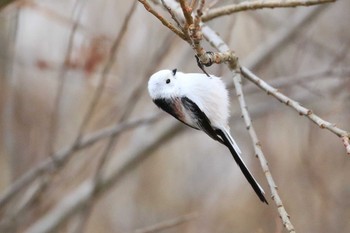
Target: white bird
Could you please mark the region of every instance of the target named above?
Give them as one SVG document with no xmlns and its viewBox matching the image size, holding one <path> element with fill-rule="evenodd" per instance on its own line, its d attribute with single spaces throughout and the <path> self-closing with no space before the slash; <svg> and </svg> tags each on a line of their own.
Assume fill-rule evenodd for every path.
<svg viewBox="0 0 350 233">
<path fill-rule="evenodd" d="M 264 195 L 264 191 L 252 175 L 245 164 L 241 157 L 241 152 L 238 146 L 230 134 L 228 123 L 229 113 L 229 103 L 228 92 L 223 81 L 219 78 L 212 75 L 208 77 L 204 74 L 196 73 L 187 73 L 177 72 L 177 68 L 173 70 L 162 70 L 155 73 L 150 77 L 148 84 L 148 91 L 153 101 L 157 106 L 183 123 L 197 130 L 201 130 L 217 141 L 227 146 L 236 162 L 246 178 L 262 202 L 268 203 Z"/>
</svg>

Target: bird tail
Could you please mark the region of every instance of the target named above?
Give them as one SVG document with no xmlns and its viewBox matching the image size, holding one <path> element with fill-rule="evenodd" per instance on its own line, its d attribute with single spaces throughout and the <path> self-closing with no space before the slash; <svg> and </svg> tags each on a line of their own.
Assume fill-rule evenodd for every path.
<svg viewBox="0 0 350 233">
<path fill-rule="evenodd" d="M 221 132 L 218 132 L 219 134 L 222 138 L 225 145 L 227 146 L 231 153 L 234 159 L 240 168 L 242 172 L 256 193 L 262 202 L 268 203 L 264 195 L 265 193 L 261 186 L 260 186 L 251 173 L 240 156 L 241 152 L 238 146 L 234 140 L 231 136 L 230 133 L 225 130 L 218 130 Z"/>
</svg>

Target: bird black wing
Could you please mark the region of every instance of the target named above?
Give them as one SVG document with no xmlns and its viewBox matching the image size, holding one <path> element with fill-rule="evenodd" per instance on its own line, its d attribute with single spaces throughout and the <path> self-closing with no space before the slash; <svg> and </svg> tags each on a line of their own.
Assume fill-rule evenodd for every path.
<svg viewBox="0 0 350 233">
<path fill-rule="evenodd" d="M 221 129 L 215 128 L 212 126 L 210 121 L 206 115 L 193 101 L 186 97 L 182 97 L 181 100 L 183 105 L 189 114 L 192 114 L 191 118 L 195 120 L 198 127 L 212 138 L 218 141 L 226 146 L 230 151 L 234 159 L 240 168 L 242 172 L 258 196 L 262 202 L 268 203 L 264 195 L 264 192 L 252 175 L 244 163 L 242 159 L 239 154 L 239 152 L 235 150 L 231 136 Z"/>
<path fill-rule="evenodd" d="M 235 149 L 230 135 L 227 135 L 227 132 L 217 128 L 213 128 L 209 119 L 203 111 L 193 101 L 186 97 L 178 98 L 169 99 L 163 98 L 155 99 L 154 102 L 157 106 L 177 119 L 183 123 L 195 129 L 199 129 L 203 131 L 215 140 L 225 145 L 230 151 L 234 159 L 240 168 L 242 172 L 258 196 L 262 202 L 267 203 L 262 189 L 252 175 L 244 163 L 238 152 Z M 186 122 L 186 114 L 190 116 L 192 120 L 191 125 Z"/>
<path fill-rule="evenodd" d="M 215 140 L 219 141 L 220 143 L 224 144 L 224 141 L 220 138 L 211 125 L 211 123 L 209 119 L 206 115 L 193 101 L 186 97 L 181 97 L 181 101 L 184 107 L 187 111 L 187 113 L 191 115 L 191 117 L 196 124 L 199 129 L 203 131 L 208 135 Z"/>
<path fill-rule="evenodd" d="M 184 115 L 182 112 L 180 104 L 181 104 L 181 102 L 180 98 L 175 98 L 171 99 L 167 98 L 158 98 L 153 100 L 153 102 L 160 108 L 164 111 L 171 115 L 178 120 L 183 123 L 192 128 L 199 130 L 199 128 L 195 128 L 195 127 L 190 125 L 185 122 Z"/>
</svg>

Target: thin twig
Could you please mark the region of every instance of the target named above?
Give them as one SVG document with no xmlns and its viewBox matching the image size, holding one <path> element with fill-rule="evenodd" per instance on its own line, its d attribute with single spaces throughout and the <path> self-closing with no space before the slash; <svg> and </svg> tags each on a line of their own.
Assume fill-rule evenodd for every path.
<svg viewBox="0 0 350 233">
<path fill-rule="evenodd" d="M 234 75 L 233 79 L 236 91 L 240 105 L 243 117 L 248 130 L 250 136 L 252 140 L 255 152 L 259 160 L 269 185 L 272 196 L 272 198 L 277 206 L 278 212 L 282 220 L 283 224 L 290 233 L 295 232 L 293 225 L 290 220 L 288 215 L 279 196 L 276 185 L 269 170 L 268 164 L 264 155 L 261 149 L 261 146 L 255 131 L 252 124 L 251 120 L 244 97 L 241 84 L 241 75 L 235 71 L 240 69 L 238 63 L 229 65 L 229 66 Z M 221 38 L 218 34 L 206 25 L 201 28 L 203 28 L 203 33 L 208 41 L 221 52 L 229 50 L 228 46 Z M 237 65 L 234 70 L 233 65 Z"/>
<path fill-rule="evenodd" d="M 172 31 L 176 34 L 181 38 L 186 41 L 188 41 L 188 39 L 182 31 L 177 28 L 171 23 L 167 20 L 151 7 L 147 0 L 138 0 L 140 3 L 144 5 L 145 9 L 153 15 L 160 20 L 161 23 Z"/>
<path fill-rule="evenodd" d="M 94 178 L 95 182 L 98 182 L 102 174 L 103 169 L 105 164 L 108 160 L 109 156 L 113 150 L 114 146 L 116 145 L 116 141 L 118 137 L 118 135 L 112 135 L 108 140 L 107 146 L 105 147 L 98 163 L 97 166 L 96 172 Z M 132 102 L 133 101 L 128 101 L 128 104 L 124 113 L 121 117 L 121 119 L 117 122 L 122 123 L 127 118 L 130 111 L 128 111 L 129 108 L 133 109 L 136 103 Z M 135 0 L 134 3 L 130 9 L 128 13 L 126 21 L 128 22 L 134 12 L 136 8 L 137 3 Z"/>
<path fill-rule="evenodd" d="M 196 213 L 192 213 L 184 215 L 172 219 L 160 222 L 154 225 L 139 229 L 134 231 L 134 233 L 151 233 L 165 230 L 166 229 L 172 228 L 179 225 L 197 218 L 198 214 Z"/>
<path fill-rule="evenodd" d="M 286 229 L 291 233 L 295 232 L 294 227 L 289 218 L 289 216 L 277 191 L 277 186 L 272 176 L 265 156 L 261 148 L 261 144 L 258 138 L 252 123 L 250 115 L 248 111 L 248 108 L 245 101 L 243 91 L 242 92 L 241 76 L 239 73 L 233 72 L 233 80 L 235 87 L 236 92 L 239 102 L 245 124 L 253 143 L 255 153 L 259 160 L 270 188 L 272 198 L 276 204 L 278 212 L 282 220 L 282 222 Z"/>
<path fill-rule="evenodd" d="M 185 28 L 192 24 L 193 24 L 193 19 L 191 15 L 192 10 L 190 6 L 188 5 L 186 0 L 179 0 L 182 11 L 186 22 L 185 24 Z"/>
<path fill-rule="evenodd" d="M 295 14 L 285 25 L 281 25 L 279 29 L 269 37 L 255 49 L 253 53 L 246 58 L 241 59 L 241 64 L 244 64 L 251 69 L 256 69 L 262 64 L 268 60 L 271 56 L 276 54 L 284 46 L 291 41 L 291 38 L 301 31 L 301 29 L 314 19 L 323 11 L 328 8 L 323 6 L 317 6 L 307 11 L 302 11 Z"/>
<path fill-rule="evenodd" d="M 169 14 L 170 14 L 172 18 L 176 23 L 179 28 L 183 31 L 184 30 L 183 27 L 180 22 L 177 18 L 176 16 L 171 9 L 165 2 L 166 1 L 162 0 L 161 1 L 163 5 L 167 10 Z"/>
<path fill-rule="evenodd" d="M 254 1 L 246 1 L 231 5 L 220 7 L 213 9 L 209 10 L 206 14 L 203 15 L 202 19 L 203 23 L 218 17 L 242 11 L 253 10 L 268 8 L 282 8 L 302 6 L 309 6 L 322 4 L 327 3 L 334 2 L 337 0 L 286 0 L 282 1 L 278 0 L 258 0 Z"/>
<path fill-rule="evenodd" d="M 120 47 L 121 42 L 125 36 L 132 14 L 132 13 L 136 7 L 136 2 L 133 2 L 133 4 L 130 9 L 124 20 L 121 28 L 116 39 L 113 44 L 110 51 L 107 63 L 104 67 L 100 78 L 98 86 L 96 90 L 93 95 L 92 100 L 85 115 L 78 132 L 78 135 L 76 139 L 77 143 L 81 138 L 83 134 L 85 129 L 91 118 L 95 108 L 101 97 L 103 92 L 108 75 L 112 67 L 115 62 L 116 56 Z"/>
<path fill-rule="evenodd" d="M 57 136 L 57 132 L 59 124 L 60 107 L 63 95 L 66 78 L 67 70 L 67 64 L 69 60 L 73 46 L 74 42 L 74 37 L 77 29 L 79 25 L 79 19 L 82 13 L 83 7 L 82 0 L 77 0 L 73 7 L 73 18 L 72 16 L 74 22 L 69 36 L 67 48 L 65 54 L 64 62 L 60 68 L 58 78 L 58 85 L 52 112 L 51 117 L 51 121 L 49 127 L 48 145 L 47 154 L 52 154 L 54 150 L 54 147 Z M 75 11 L 76 13 L 74 17 Z"/>
<path fill-rule="evenodd" d="M 237 58 L 233 52 L 229 50 L 224 52 L 208 52 L 202 47 L 200 43 L 202 39 L 201 26 L 201 16 L 200 18 L 201 11 L 199 7 L 200 13 L 197 12 L 197 16 L 194 21 L 191 21 L 192 24 L 188 25 L 185 20 L 184 16 L 183 9 L 178 3 L 172 0 L 163 0 L 177 18 L 185 22 L 185 27 L 182 29 L 189 39 L 189 42 L 192 46 L 199 60 L 202 65 L 209 66 L 214 63 L 218 64 L 225 63 L 234 64 L 237 60 Z M 200 3 L 205 7 L 204 6 L 204 2 Z"/>
<path fill-rule="evenodd" d="M 269 81 L 271 86 L 272 86 L 278 89 L 283 88 L 288 88 L 292 87 L 301 83 L 306 83 L 314 81 L 317 79 L 323 78 L 346 77 L 350 76 L 350 68 L 334 68 L 336 69 L 329 68 L 325 68 L 327 69 L 323 69 L 308 71 L 304 73 L 301 73 L 288 76 L 284 76 L 278 77 Z M 245 88 L 245 92 L 246 96 L 248 94 L 255 93 L 258 88 L 253 83 L 249 83 L 243 88 Z M 228 88 L 232 88 L 232 85 L 229 85 Z"/>
<path fill-rule="evenodd" d="M 141 97 L 143 92 L 145 80 L 143 78 L 142 81 L 137 85 L 135 87 L 128 98 L 126 107 L 121 115 L 120 119 L 117 121 L 121 124 L 128 119 L 132 113 Z M 117 143 L 118 138 L 118 134 L 114 136 L 110 137 L 106 147 L 105 148 L 99 161 L 97 167 L 96 172 L 94 178 L 96 183 L 100 179 L 106 163 L 107 163 L 111 154 Z M 159 61 L 162 57 L 166 55 L 166 51 L 168 51 L 167 49 L 163 49 L 155 58 L 155 60 Z M 148 78 L 148 75 L 146 75 L 145 78 Z M 154 65 L 157 62 L 153 62 Z M 151 72 L 146 72 L 149 73 Z"/>
<path fill-rule="evenodd" d="M 315 114 L 309 109 L 302 106 L 297 102 L 286 96 L 273 87 L 271 86 L 254 74 L 247 68 L 242 66 L 241 71 L 244 77 L 249 80 L 255 84 L 269 95 L 271 95 L 283 103 L 295 110 L 301 115 L 305 116 L 321 128 L 326 129 L 333 133 L 339 137 L 350 137 L 350 133 L 340 128 L 336 127 L 336 125 L 324 120 Z"/>
</svg>

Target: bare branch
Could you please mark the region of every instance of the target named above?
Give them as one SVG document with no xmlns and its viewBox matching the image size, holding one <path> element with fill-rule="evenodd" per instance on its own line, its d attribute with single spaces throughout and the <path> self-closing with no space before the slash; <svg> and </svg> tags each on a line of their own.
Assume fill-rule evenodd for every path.
<svg viewBox="0 0 350 233">
<path fill-rule="evenodd" d="M 253 143 L 255 153 L 259 160 L 270 188 L 272 198 L 276 204 L 278 212 L 282 220 L 282 222 L 286 229 L 291 233 L 295 232 L 294 227 L 289 218 L 289 216 L 277 191 L 277 186 L 272 176 L 265 156 L 261 148 L 261 144 L 256 133 L 252 123 L 250 115 L 248 111 L 248 108 L 245 101 L 244 96 L 242 89 L 241 78 L 240 74 L 234 72 L 233 76 L 233 80 L 235 87 L 236 92 L 240 105 L 242 113 L 243 118 L 245 122 L 246 126 Z"/>
<path fill-rule="evenodd" d="M 188 42 L 191 44 L 199 60 L 202 65 L 209 66 L 215 63 L 217 64 L 226 63 L 226 62 L 234 66 L 237 60 L 237 58 L 233 52 L 229 50 L 224 52 L 207 52 L 200 44 L 202 39 L 201 24 L 201 12 L 205 2 L 201 2 L 194 22 L 186 27 L 186 22 L 183 31 L 189 38 Z M 163 0 L 172 13 L 177 16 L 178 19 L 185 21 L 183 13 L 183 8 L 180 7 L 178 3 L 172 0 Z"/>
<path fill-rule="evenodd" d="M 140 3 L 144 5 L 145 9 L 161 21 L 161 23 L 172 31 L 176 34 L 181 38 L 186 41 L 188 41 L 188 40 L 184 33 L 178 29 L 171 23 L 167 20 L 151 7 L 147 0 L 138 0 Z"/>
<path fill-rule="evenodd" d="M 269 95 L 273 96 L 281 102 L 285 104 L 295 110 L 301 115 L 305 116 L 313 122 L 323 129 L 323 128 L 327 129 L 339 137 L 350 137 L 350 133 L 340 128 L 336 127 L 336 125 L 324 120 L 315 114 L 309 109 L 302 106 L 297 102 L 282 94 L 276 89 L 268 84 L 263 80 L 258 77 L 245 67 L 241 67 L 241 71 L 243 76 L 255 84 Z"/>
<path fill-rule="evenodd" d="M 345 77 L 350 76 L 350 69 L 348 68 L 325 68 L 327 69 L 323 69 L 308 71 L 304 73 L 294 74 L 294 75 L 278 77 L 270 81 L 270 85 L 278 89 L 292 87 L 293 85 L 297 85 L 301 83 L 305 83 L 315 81 L 316 79 L 318 80 L 321 78 L 332 78 L 335 76 L 341 77 Z M 250 83 L 245 86 L 245 94 L 250 94 L 255 92 L 259 89 L 252 83 Z M 229 86 L 227 87 L 231 87 L 233 86 Z"/>
<path fill-rule="evenodd" d="M 185 28 L 192 24 L 193 24 L 193 19 L 191 15 L 193 9 L 188 5 L 186 0 L 180 0 L 180 5 L 184 16 L 186 21 Z"/>
<path fill-rule="evenodd" d="M 241 78 L 240 74 L 236 70 L 240 71 L 238 65 L 234 71 L 231 67 L 231 71 L 234 73 L 233 80 L 236 91 L 240 105 L 243 117 L 254 147 L 255 153 L 259 160 L 264 173 L 269 185 L 272 196 L 272 198 L 277 206 L 278 212 L 282 220 L 283 224 L 290 233 L 295 233 L 294 227 L 289 218 L 289 216 L 284 207 L 282 201 L 279 196 L 276 185 L 269 169 L 267 161 L 262 151 L 260 142 L 254 129 L 243 94 L 241 82 Z M 229 50 L 228 45 L 208 26 L 203 27 L 203 32 L 212 45 L 220 51 L 225 51 Z"/>
<path fill-rule="evenodd" d="M 237 4 L 226 6 L 220 7 L 210 10 L 205 14 L 203 15 L 202 19 L 203 23 L 218 17 L 242 11 L 253 10 L 268 8 L 282 8 L 302 6 L 309 6 L 327 3 L 334 2 L 337 0 L 287 0 L 283 1 L 277 0 L 257 0 L 253 1 L 244 1 Z"/>
<path fill-rule="evenodd" d="M 167 10 L 169 14 L 170 14 L 172 18 L 176 23 L 179 28 L 183 31 L 184 30 L 180 23 L 180 22 L 177 18 L 175 14 L 173 12 L 169 6 L 167 6 L 164 0 L 161 0 L 161 1 L 163 5 Z"/>
</svg>

